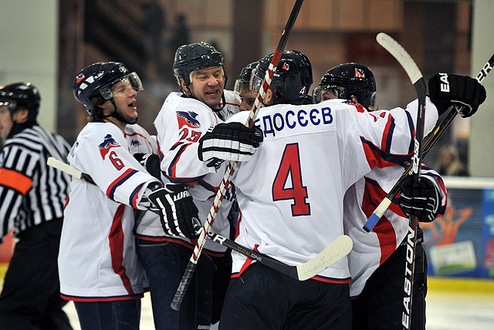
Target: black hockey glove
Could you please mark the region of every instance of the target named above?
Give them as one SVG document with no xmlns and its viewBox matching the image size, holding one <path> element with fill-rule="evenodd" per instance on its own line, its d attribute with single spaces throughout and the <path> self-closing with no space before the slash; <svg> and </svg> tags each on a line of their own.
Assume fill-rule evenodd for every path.
<svg viewBox="0 0 494 330">
<path fill-rule="evenodd" d="M 155 154 L 136 153 L 132 156 L 147 170 L 147 172 L 159 180 L 161 180 L 161 176 L 160 161 L 159 156 Z"/>
<path fill-rule="evenodd" d="M 251 128 L 247 127 L 241 123 L 234 122 L 232 123 L 221 123 L 211 128 L 203 135 L 199 141 L 198 155 L 200 160 L 208 162 L 207 166 L 211 167 L 219 165 L 223 160 L 236 161 L 248 161 L 263 140 L 263 135 L 261 130 L 255 126 Z"/>
<path fill-rule="evenodd" d="M 444 73 L 437 73 L 429 79 L 428 85 L 429 89 L 429 96 L 431 100 L 436 106 L 440 115 L 446 111 L 451 104 L 458 103 L 464 107 L 460 114 L 464 118 L 470 117 L 476 112 L 478 108 L 486 99 L 486 92 L 485 87 L 480 84 L 476 79 L 466 76 L 462 76 Z"/>
<path fill-rule="evenodd" d="M 160 211 L 160 218 L 164 233 L 170 236 L 177 236 L 189 238 L 198 238 L 194 225 L 198 220 L 198 211 L 189 192 L 185 186 L 177 184 L 172 184 L 168 183 L 164 187 L 148 188 L 153 191 L 147 196 L 153 205 L 150 210 L 154 211 L 153 206 Z"/>
<path fill-rule="evenodd" d="M 415 183 L 412 176 L 408 175 L 401 184 L 401 194 L 399 198 L 400 207 L 404 213 L 408 216 L 412 215 L 418 217 L 419 221 L 424 222 L 430 222 L 434 220 L 439 210 L 441 199 L 439 193 L 432 180 L 425 176 L 421 176 L 419 184 Z"/>
</svg>

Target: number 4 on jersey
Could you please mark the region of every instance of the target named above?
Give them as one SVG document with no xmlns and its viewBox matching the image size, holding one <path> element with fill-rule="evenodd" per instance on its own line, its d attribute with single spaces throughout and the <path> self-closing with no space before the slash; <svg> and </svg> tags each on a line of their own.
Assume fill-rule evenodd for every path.
<svg viewBox="0 0 494 330">
<path fill-rule="evenodd" d="M 286 200 L 294 200 L 291 206 L 292 212 L 292 216 L 301 216 L 310 214 L 310 204 L 306 202 L 308 196 L 307 189 L 303 184 L 298 143 L 286 145 L 273 185 L 272 191 L 273 201 Z"/>
</svg>

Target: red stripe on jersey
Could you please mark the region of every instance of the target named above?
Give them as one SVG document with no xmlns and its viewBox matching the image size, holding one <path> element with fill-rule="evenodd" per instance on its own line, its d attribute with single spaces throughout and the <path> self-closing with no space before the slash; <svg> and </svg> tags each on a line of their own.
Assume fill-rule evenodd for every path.
<svg viewBox="0 0 494 330">
<path fill-rule="evenodd" d="M 123 263 L 124 255 L 124 232 L 122 226 L 122 219 L 126 205 L 122 204 L 118 206 L 118 207 L 113 219 L 112 224 L 109 235 L 109 241 L 110 251 L 112 263 L 112 267 L 114 271 L 121 279 L 124 286 L 129 294 L 134 294 L 132 289 L 131 282 L 126 273 L 126 269 Z"/>
<path fill-rule="evenodd" d="M 186 149 L 190 144 L 185 144 L 180 147 L 180 149 L 177 153 L 177 154 L 171 162 L 169 167 L 168 169 L 168 173 L 169 177 L 173 178 L 177 178 L 177 165 L 182 155 Z M 177 143 L 174 147 L 174 148 L 179 145 L 183 143 Z"/>
<path fill-rule="evenodd" d="M 129 199 L 130 200 L 130 204 L 134 209 L 138 209 L 137 204 L 138 204 L 137 202 L 139 195 L 139 193 L 142 188 L 144 184 L 141 184 L 135 188 L 131 195 Z"/>
<path fill-rule="evenodd" d="M 382 151 L 378 148 L 371 142 L 361 137 L 361 140 L 365 155 L 368 163 L 371 168 L 375 167 L 382 168 L 394 166 L 405 163 L 407 161 L 411 159 L 411 154 L 400 155 L 387 153 Z"/>
<path fill-rule="evenodd" d="M 346 284 L 351 282 L 351 278 L 340 279 L 323 277 L 324 276 L 318 276 L 318 275 L 311 278 L 313 280 L 326 283 L 339 284 Z"/>
<path fill-rule="evenodd" d="M 388 152 L 390 151 L 390 148 L 392 137 L 393 132 L 395 127 L 394 120 L 392 116 L 388 116 L 388 117 L 383 134 L 381 144 L 381 150 Z"/>
<path fill-rule="evenodd" d="M 394 228 L 387 218 L 383 216 L 376 225 L 373 230 L 376 234 L 379 241 L 381 254 L 380 259 L 380 265 L 396 250 L 396 234 Z M 361 208 L 368 219 L 375 209 L 386 195 L 384 191 L 375 180 L 365 178 L 365 184 Z"/>
<path fill-rule="evenodd" d="M 73 296 L 62 294 L 60 294 L 60 295 L 62 299 L 77 302 L 109 302 L 116 301 L 135 300 L 143 298 L 144 294 L 137 294 L 121 296 L 103 297 L 87 297 Z"/>
<path fill-rule="evenodd" d="M 243 265 L 238 273 L 232 273 L 231 278 L 237 278 L 241 276 L 247 268 L 251 266 L 253 262 L 253 259 L 251 258 L 247 258 Z"/>
<path fill-rule="evenodd" d="M 116 188 L 124 182 L 137 171 L 133 169 L 129 168 L 123 173 L 115 180 L 109 185 L 106 192 L 106 196 L 112 200 L 113 200 L 113 195 Z"/>
</svg>

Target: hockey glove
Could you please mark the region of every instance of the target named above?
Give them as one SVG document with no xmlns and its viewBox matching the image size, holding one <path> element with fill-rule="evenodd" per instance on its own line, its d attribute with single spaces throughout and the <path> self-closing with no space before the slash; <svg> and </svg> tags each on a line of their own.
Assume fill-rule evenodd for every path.
<svg viewBox="0 0 494 330">
<path fill-rule="evenodd" d="M 405 214 L 410 217 L 412 215 L 418 217 L 419 221 L 424 222 L 429 222 L 433 221 L 438 213 L 441 199 L 438 191 L 431 179 L 422 175 L 419 183 L 414 183 L 414 178 L 410 175 L 405 178 L 400 187 L 401 189 L 401 194 L 399 198 L 400 207 Z"/>
<path fill-rule="evenodd" d="M 436 106 L 440 115 L 446 111 L 450 105 L 457 103 L 464 106 L 461 115 L 464 118 L 470 117 L 476 112 L 478 108 L 486 99 L 486 92 L 485 87 L 480 84 L 476 79 L 466 76 L 461 76 L 444 73 L 438 73 L 429 79 L 428 85 L 429 89 L 429 96 L 431 100 Z"/>
<path fill-rule="evenodd" d="M 236 161 L 248 161 L 260 145 L 263 140 L 263 135 L 261 130 L 255 126 L 251 128 L 247 127 L 241 123 L 235 122 L 230 123 L 221 123 L 209 129 L 199 141 L 198 155 L 200 160 L 208 162 L 207 167 L 218 166 L 223 160 Z"/>
<path fill-rule="evenodd" d="M 161 180 L 161 176 L 160 161 L 159 156 L 155 154 L 136 153 L 132 156 L 147 170 L 147 172 L 159 180 Z"/>
<path fill-rule="evenodd" d="M 190 238 L 198 238 L 194 225 L 198 219 L 198 211 L 189 192 L 185 186 L 181 185 L 168 183 L 163 187 L 155 187 L 158 189 L 148 188 L 153 191 L 147 196 L 155 208 L 159 209 L 160 213 L 160 218 L 163 229 L 166 235 Z"/>
</svg>

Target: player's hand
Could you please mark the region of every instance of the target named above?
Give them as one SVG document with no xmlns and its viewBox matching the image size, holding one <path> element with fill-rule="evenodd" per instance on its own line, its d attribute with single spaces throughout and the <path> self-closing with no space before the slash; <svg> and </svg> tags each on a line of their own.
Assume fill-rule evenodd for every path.
<svg viewBox="0 0 494 330">
<path fill-rule="evenodd" d="M 161 176 L 160 161 L 159 156 L 155 154 L 137 153 L 136 152 L 133 156 L 147 171 L 151 175 L 159 180 L 161 180 Z"/>
<path fill-rule="evenodd" d="M 462 76 L 444 73 L 437 73 L 429 79 L 428 85 L 429 89 L 429 96 L 431 100 L 436 106 L 440 115 L 446 111 L 450 105 L 456 103 L 465 107 L 460 114 L 464 118 L 472 116 L 476 112 L 478 108 L 486 99 L 486 92 L 485 87 L 480 84 L 476 79 L 466 76 Z"/>
<path fill-rule="evenodd" d="M 198 220 L 198 211 L 189 192 L 185 186 L 177 184 L 171 184 L 169 183 L 162 187 L 155 189 L 149 188 L 153 191 L 148 196 L 148 198 L 154 206 L 160 210 L 160 218 L 165 235 L 191 238 L 196 238 L 199 236 L 196 232 L 195 224 Z"/>
<path fill-rule="evenodd" d="M 260 145 L 263 140 L 263 135 L 261 130 L 255 126 L 251 128 L 247 127 L 241 123 L 234 122 L 232 123 L 221 123 L 215 126 L 202 136 L 199 142 L 198 156 L 201 161 L 207 161 L 209 167 L 217 165 L 225 160 L 232 161 L 248 161 Z"/>
<path fill-rule="evenodd" d="M 432 181 L 427 176 L 421 176 L 420 183 L 414 183 L 413 175 L 408 175 L 404 180 L 400 186 L 401 192 L 399 199 L 400 206 L 403 212 L 409 217 L 412 215 L 418 217 L 419 221 L 424 222 L 430 222 L 434 220 L 439 210 L 441 200 L 438 190 Z"/>
</svg>

